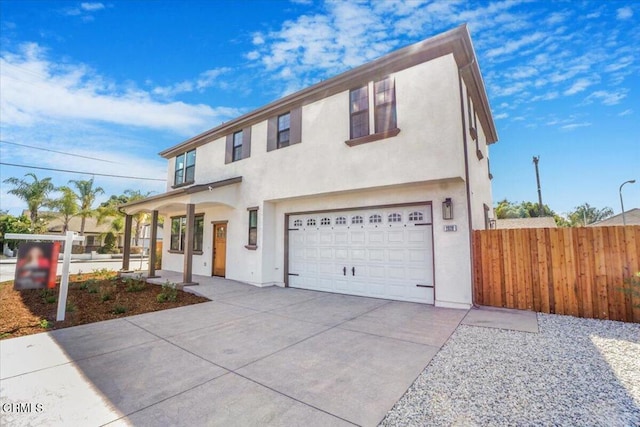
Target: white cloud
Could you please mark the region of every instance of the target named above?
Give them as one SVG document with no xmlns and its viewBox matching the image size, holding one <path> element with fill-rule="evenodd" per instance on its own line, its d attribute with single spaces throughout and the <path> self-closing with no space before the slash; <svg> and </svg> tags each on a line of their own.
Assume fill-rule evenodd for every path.
<svg viewBox="0 0 640 427">
<path fill-rule="evenodd" d="M 524 36 L 517 40 L 510 41 L 501 46 L 491 49 L 485 54 L 490 57 L 502 56 L 515 52 L 523 47 L 537 42 L 542 40 L 547 37 L 543 32 L 537 32 L 532 34 Z"/>
<path fill-rule="evenodd" d="M 617 9 L 616 14 L 617 19 L 621 20 L 625 20 L 631 18 L 633 15 L 633 11 L 631 7 L 627 6 Z"/>
<path fill-rule="evenodd" d="M 507 113 L 502 113 L 494 115 L 494 118 L 497 120 L 504 119 L 509 117 L 509 114 Z"/>
<path fill-rule="evenodd" d="M 634 112 L 633 111 L 632 109 L 627 109 L 618 114 L 618 116 L 622 117 L 630 115 Z"/>
<path fill-rule="evenodd" d="M 557 91 L 552 91 L 542 95 L 538 95 L 534 96 L 531 100 L 535 102 L 536 101 L 546 101 L 555 99 L 559 97 L 559 92 Z"/>
<path fill-rule="evenodd" d="M 573 123 L 564 125 L 560 127 L 563 130 L 573 130 L 582 127 L 588 127 L 592 125 L 592 123 L 588 122 L 582 122 L 580 123 Z"/>
<path fill-rule="evenodd" d="M 626 93 L 622 91 L 618 91 L 614 92 L 602 90 L 598 90 L 589 95 L 585 100 L 586 103 L 592 102 L 594 100 L 600 100 L 603 105 L 609 106 L 618 104 L 620 101 L 626 97 Z"/>
<path fill-rule="evenodd" d="M 184 134 L 190 134 L 208 127 L 209 123 L 215 123 L 239 115 L 239 111 L 231 108 L 219 107 L 214 108 L 200 104 L 194 105 L 181 102 L 162 102 L 153 98 L 153 94 L 134 88 L 121 88 L 81 64 L 61 64 L 50 62 L 37 44 L 25 44 L 19 53 L 4 53 L 0 59 L 0 93 L 0 109 L 3 125 L 29 126 L 50 120 L 72 120 L 91 121 L 154 129 L 163 129 Z M 194 86 L 209 84 L 208 75 L 203 75 Z"/>
<path fill-rule="evenodd" d="M 587 89 L 587 88 L 595 83 L 593 80 L 585 78 L 581 78 L 576 80 L 571 87 L 563 92 L 563 94 L 568 96 L 576 94 L 581 92 Z"/>
<path fill-rule="evenodd" d="M 105 4 L 97 2 L 91 3 L 87 2 L 83 2 L 80 6 L 81 9 L 87 11 L 95 11 L 100 10 L 105 8 Z"/>
<path fill-rule="evenodd" d="M 166 97 L 172 97 L 178 94 L 196 91 L 202 91 L 207 88 L 215 86 L 219 77 L 224 74 L 227 74 L 233 70 L 228 67 L 220 67 L 203 72 L 196 78 L 191 80 L 187 80 L 167 86 L 157 86 L 152 91 L 154 94 Z"/>
</svg>

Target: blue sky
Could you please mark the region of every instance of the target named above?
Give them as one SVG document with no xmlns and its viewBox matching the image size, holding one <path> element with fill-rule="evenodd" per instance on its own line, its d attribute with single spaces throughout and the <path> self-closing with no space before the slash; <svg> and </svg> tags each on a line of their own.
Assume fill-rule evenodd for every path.
<svg viewBox="0 0 640 427">
<path fill-rule="evenodd" d="M 500 141 L 491 147 L 494 202 L 504 198 L 514 201 L 537 201 L 533 156 L 539 156 L 543 201 L 560 214 L 586 202 L 620 212 L 618 185 L 631 178 L 639 182 L 624 187 L 625 208 L 640 207 L 640 4 L 633 1 L 502 1 L 408 0 L 363 2 L 283 1 L 137 1 L 73 2 L 1 0 L 0 9 L 0 140 L 109 160 L 101 162 L 0 143 L 0 157 L 3 162 L 161 179 L 166 178 L 166 164 L 157 152 L 291 92 L 340 73 L 396 49 L 468 22 L 486 85 Z M 113 195 L 130 188 L 158 192 L 164 191 L 164 182 L 98 177 L 95 182 Z M 17 213 L 25 206 L 0 186 L 1 208 Z M 71 179 L 89 179 L 90 175 L 35 171 L 39 177 L 51 176 L 61 186 Z M 21 176 L 29 170 L 0 165 L 0 177 Z"/>
</svg>

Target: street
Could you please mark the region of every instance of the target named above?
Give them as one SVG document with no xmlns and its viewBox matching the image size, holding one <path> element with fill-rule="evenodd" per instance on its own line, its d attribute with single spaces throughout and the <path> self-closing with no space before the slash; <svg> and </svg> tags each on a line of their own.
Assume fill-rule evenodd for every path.
<svg viewBox="0 0 640 427">
<path fill-rule="evenodd" d="M 79 272 L 88 273 L 94 270 L 104 268 L 115 271 L 121 270 L 122 264 L 122 259 L 117 260 L 103 260 L 99 261 L 95 260 L 91 261 L 73 260 L 70 265 L 70 274 L 76 274 Z M 0 282 L 14 279 L 16 263 L 2 263 L 0 266 Z M 146 270 L 148 266 L 147 258 L 142 260 L 133 258 L 130 262 L 130 268 L 134 270 Z M 58 262 L 57 274 L 60 275 L 62 271 L 62 261 Z"/>
</svg>

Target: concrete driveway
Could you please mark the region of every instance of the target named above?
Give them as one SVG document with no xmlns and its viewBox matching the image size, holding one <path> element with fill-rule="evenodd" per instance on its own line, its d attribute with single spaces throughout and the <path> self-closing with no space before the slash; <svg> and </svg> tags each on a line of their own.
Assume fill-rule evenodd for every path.
<svg viewBox="0 0 640 427">
<path fill-rule="evenodd" d="M 0 341 L 0 396 L 4 423 L 8 425 L 185 425 L 277 425 L 290 426 L 377 425 L 435 355 L 468 312 L 425 305 L 276 287 L 260 288 L 229 281 L 219 281 L 209 286 L 200 286 L 197 290 L 215 299 L 211 302 L 24 337 Z"/>
</svg>

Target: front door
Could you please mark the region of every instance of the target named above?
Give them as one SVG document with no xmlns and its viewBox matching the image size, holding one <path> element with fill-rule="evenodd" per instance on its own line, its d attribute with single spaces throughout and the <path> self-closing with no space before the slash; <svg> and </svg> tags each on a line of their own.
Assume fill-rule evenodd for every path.
<svg viewBox="0 0 640 427">
<path fill-rule="evenodd" d="M 224 277 L 226 269 L 226 245 L 227 223 L 218 223 L 214 224 L 213 259 L 213 270 L 212 275 Z"/>
</svg>

